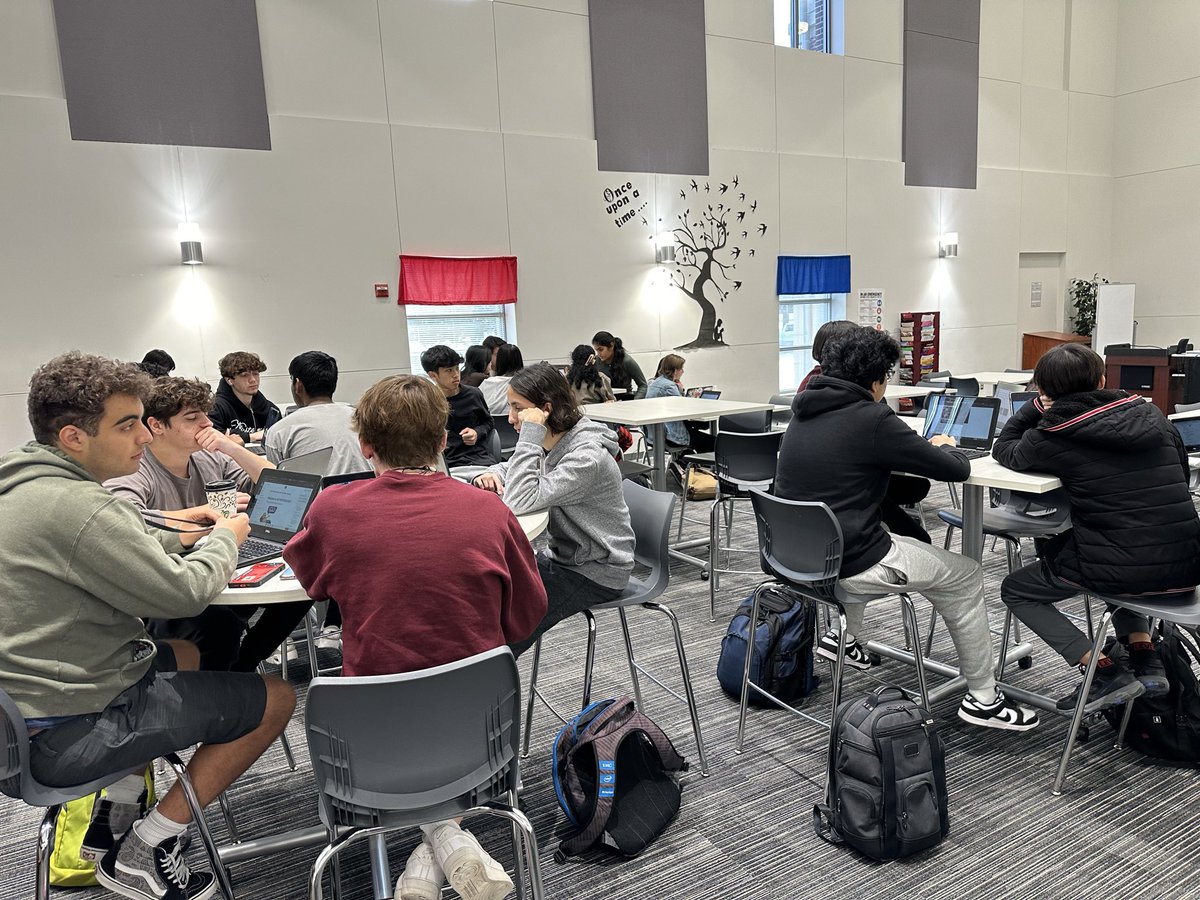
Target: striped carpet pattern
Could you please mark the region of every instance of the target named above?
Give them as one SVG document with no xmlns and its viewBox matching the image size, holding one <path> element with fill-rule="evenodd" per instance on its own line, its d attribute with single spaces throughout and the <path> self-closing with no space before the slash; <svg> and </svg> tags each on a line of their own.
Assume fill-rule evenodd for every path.
<svg viewBox="0 0 1200 900">
<path fill-rule="evenodd" d="M 691 900 L 695 898 L 916 898 L 952 900 L 1075 898 L 1093 893 L 1133 899 L 1196 897 L 1200 840 L 1197 771 L 1149 766 L 1135 751 L 1113 751 L 1113 732 L 1104 722 L 1092 728 L 1090 741 L 1078 746 L 1064 796 L 1049 795 L 1053 774 L 1065 737 L 1068 720 L 1044 713 L 1041 727 L 1025 735 L 976 728 L 956 720 L 957 697 L 937 703 L 934 710 L 947 751 L 951 831 L 942 845 L 914 858 L 878 864 L 817 839 L 811 825 L 812 806 L 822 795 L 826 731 L 778 711 L 751 709 L 744 754 L 734 753 L 738 707 L 716 685 L 715 666 L 727 619 L 760 576 L 724 576 L 718 596 L 718 622 L 708 622 L 708 589 L 695 568 L 675 562 L 665 602 L 680 616 L 712 774 L 701 778 L 687 713 L 683 705 L 643 678 L 647 710 L 691 762 L 680 816 L 664 836 L 638 859 L 625 860 L 600 852 L 559 865 L 551 858 L 564 829 L 549 774 L 550 746 L 559 724 L 543 706 L 535 708 L 532 754 L 523 764 L 523 807 L 537 828 L 547 896 L 559 900 Z M 316 809 L 300 711 L 288 729 L 299 765 L 292 773 L 276 745 L 229 791 L 243 836 L 256 836 L 316 823 Z M 36 824 L 41 813 L 0 797 L 4 828 L 0 838 L 0 898 L 32 897 Z M 307 876 L 318 850 L 310 848 L 232 866 L 238 898 L 252 900 L 305 897 Z M 581 620 L 560 624 L 545 641 L 539 682 L 546 695 L 566 710 L 577 703 L 582 682 L 584 631 Z M 680 686 L 673 642 L 662 616 L 636 609 L 629 615 L 638 659 L 676 690 Z M 615 612 L 599 615 L 600 635 L 594 699 L 629 692 L 629 677 Z M 1036 639 L 1033 667 L 1007 676 L 1017 684 L 1057 696 L 1072 689 L 1076 675 Z M 904 641 L 897 601 L 872 604 L 866 626 L 872 636 L 898 645 Z M 373 897 L 364 849 L 344 854 L 344 896 L 353 900 Z M 1003 625 L 998 586 L 1005 571 L 1003 548 L 985 549 L 986 598 L 993 627 Z M 480 818 L 472 826 L 485 846 L 512 871 L 507 829 Z M 418 836 L 398 834 L 389 843 L 393 877 L 397 877 Z M 945 488 L 937 485 L 925 506 L 937 543 L 945 534 L 932 512 L 950 502 Z M 829 715 L 828 670 L 821 665 L 822 686 L 804 707 L 822 717 Z M 750 507 L 741 505 L 735 546 L 755 547 Z M 915 687 L 913 671 L 887 660 L 877 673 Z M 850 670 L 846 684 L 848 695 L 873 689 L 870 678 Z M 943 627 L 934 641 L 935 656 L 953 661 L 953 648 Z M 308 669 L 303 661 L 290 669 L 302 704 Z M 79 900 L 111 896 L 99 888 L 72 891 Z M 225 825 L 215 813 L 209 816 L 219 840 L 226 838 Z M 918 598 L 922 632 L 928 625 L 928 604 Z M 702 526 L 688 524 L 684 536 L 702 534 Z M 756 560 L 748 554 L 737 565 L 750 569 Z M 322 653 L 322 665 L 336 661 L 333 653 Z"/>
</svg>

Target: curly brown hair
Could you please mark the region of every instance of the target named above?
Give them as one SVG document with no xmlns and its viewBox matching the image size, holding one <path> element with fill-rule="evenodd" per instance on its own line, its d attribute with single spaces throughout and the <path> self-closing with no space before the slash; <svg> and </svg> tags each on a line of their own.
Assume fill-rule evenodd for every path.
<svg viewBox="0 0 1200 900">
<path fill-rule="evenodd" d="M 370 445 L 379 461 L 390 468 L 427 466 L 436 462 L 446 433 L 449 405 L 442 391 L 426 378 L 412 375 L 398 375 L 385 378 L 368 388 L 358 401 L 351 423 L 362 442 Z"/>
<path fill-rule="evenodd" d="M 151 416 L 167 425 L 171 418 L 186 410 L 196 409 L 207 414 L 212 407 L 213 399 L 211 387 L 201 379 L 188 379 L 180 377 L 162 377 L 155 380 L 149 397 L 145 400 L 143 420 L 146 423 Z"/>
<path fill-rule="evenodd" d="M 72 424 L 95 437 L 108 399 L 115 395 L 132 395 L 145 402 L 151 390 L 151 379 L 135 363 L 126 363 L 74 350 L 54 358 L 37 369 L 31 378 L 27 403 L 29 421 L 36 441 L 46 445 L 55 446 L 62 428 Z"/>
<path fill-rule="evenodd" d="M 267 370 L 267 366 L 257 354 L 247 351 L 236 351 L 225 355 L 218 361 L 221 378 L 233 378 L 245 372 L 263 372 Z"/>
</svg>

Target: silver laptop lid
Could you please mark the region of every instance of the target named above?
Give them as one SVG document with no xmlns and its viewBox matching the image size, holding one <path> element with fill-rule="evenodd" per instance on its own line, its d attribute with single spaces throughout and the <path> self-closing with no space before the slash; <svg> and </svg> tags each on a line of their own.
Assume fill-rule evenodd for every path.
<svg viewBox="0 0 1200 900">
<path fill-rule="evenodd" d="M 322 476 L 327 473 L 333 453 L 333 447 L 328 447 L 322 449 L 281 460 L 277 466 L 278 470 L 298 472 Z"/>
</svg>

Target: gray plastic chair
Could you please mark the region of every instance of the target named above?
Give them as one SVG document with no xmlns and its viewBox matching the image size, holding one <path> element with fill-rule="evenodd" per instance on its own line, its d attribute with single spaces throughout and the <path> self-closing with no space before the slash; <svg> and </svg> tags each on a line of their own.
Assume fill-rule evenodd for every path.
<svg viewBox="0 0 1200 900">
<path fill-rule="evenodd" d="M 953 390 L 959 396 L 978 396 L 980 389 L 979 381 L 974 378 L 961 378 L 950 376 L 948 379 L 948 387 Z"/>
<path fill-rule="evenodd" d="M 485 441 L 488 452 L 492 456 L 494 463 L 499 463 L 503 461 L 504 457 L 500 435 L 494 427 L 489 432 Z"/>
<path fill-rule="evenodd" d="M 1064 748 L 1057 770 L 1052 789 L 1053 796 L 1061 795 L 1075 741 L 1084 717 L 1087 697 L 1107 636 L 1108 626 L 1116 609 L 1120 608 L 1153 620 L 1158 619 L 1183 629 L 1200 643 L 1200 590 L 1194 590 L 1176 600 L 1151 600 L 1128 597 L 1089 594 L 1108 606 L 1096 629 L 1089 663 L 1085 671 L 1083 684 L 1073 713 Z M 1135 701 L 1127 703 L 1114 748 L 1122 749 L 1123 739 Z"/>
<path fill-rule="evenodd" d="M 645 710 L 638 676 L 642 673 L 688 706 L 702 775 L 708 776 L 706 754 L 681 631 L 677 618 L 670 608 L 654 601 L 665 592 L 669 582 L 669 536 L 674 498 L 672 494 L 655 491 L 627 480 L 622 486 L 635 538 L 635 560 L 650 571 L 645 577 L 633 576 L 620 597 L 610 602 L 595 605 L 582 612 L 587 624 L 587 645 L 581 709 L 589 704 L 591 695 L 596 633 L 595 611 L 617 609 L 620 621 L 636 705 L 639 710 Z M 625 610 L 634 605 L 663 614 L 671 624 L 685 695 L 681 697 L 638 664 L 635 658 Z M 527 708 L 523 755 L 529 755 L 532 716 L 535 697 L 544 700 L 536 685 L 542 644 L 540 638 L 534 648 Z"/>
<path fill-rule="evenodd" d="M 789 407 L 786 411 L 772 411 L 771 418 L 771 426 L 777 428 L 784 427 L 790 424 L 793 415 L 790 408 L 791 404 L 795 397 L 795 392 L 789 393 L 781 393 L 773 395 L 769 401 L 772 405 L 785 405 Z"/>
<path fill-rule="evenodd" d="M 306 700 L 306 732 L 318 794 L 318 813 L 330 839 L 315 861 L 310 878 L 309 898 L 323 898 L 322 877 L 326 865 L 335 858 L 345 847 L 361 839 L 369 838 L 376 897 L 390 897 L 393 888 L 384 843 L 387 832 L 479 812 L 511 821 L 519 891 L 522 896 L 527 865 L 534 899 L 543 897 L 535 831 L 517 805 L 520 683 L 515 661 L 508 647 L 501 647 L 449 664 L 398 675 L 313 679 Z"/>
<path fill-rule="evenodd" d="M 49 900 L 50 857 L 54 844 L 57 817 L 63 804 L 99 791 L 124 777 L 129 770 L 114 772 L 85 783 L 66 787 L 50 787 L 37 781 L 29 770 L 29 737 L 24 718 L 16 704 L 6 692 L 0 690 L 0 723 L 5 739 L 5 751 L 0 760 L 0 791 L 35 807 L 47 807 L 38 831 L 35 894 L 36 900 Z M 228 900 L 235 900 L 229 874 L 221 861 L 214 841 L 184 765 L 176 753 L 169 753 L 163 757 L 175 771 L 221 891 Z"/>
<path fill-rule="evenodd" d="M 762 569 L 771 579 L 758 585 L 752 595 L 750 622 L 758 622 L 762 592 L 767 588 L 775 586 L 793 594 L 836 609 L 839 621 L 839 647 L 834 669 L 831 711 L 837 711 L 840 702 L 844 671 L 846 629 L 845 606 L 854 603 L 862 604 L 891 594 L 869 595 L 850 594 L 838 584 L 843 548 L 842 529 L 831 509 L 824 503 L 787 500 L 753 489 L 750 493 L 759 533 L 759 552 Z M 834 749 L 836 735 L 828 723 L 790 707 L 750 680 L 754 645 L 752 640 L 747 646 L 740 701 L 736 751 L 742 753 L 749 692 L 753 690 L 795 715 L 830 729 L 830 754 Z M 924 709 L 929 709 L 924 663 L 915 610 L 909 594 L 899 592 L 906 629 L 910 632 L 913 659 L 918 679 L 919 701 Z"/>
<path fill-rule="evenodd" d="M 518 433 L 509 421 L 507 414 L 493 416 L 493 430 L 498 436 L 502 456 L 505 460 L 511 456 L 519 437 Z"/>
</svg>

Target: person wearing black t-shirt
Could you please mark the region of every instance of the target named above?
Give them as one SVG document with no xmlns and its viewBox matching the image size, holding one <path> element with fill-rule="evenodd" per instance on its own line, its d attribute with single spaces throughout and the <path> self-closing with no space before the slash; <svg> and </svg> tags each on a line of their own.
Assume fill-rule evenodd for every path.
<svg viewBox="0 0 1200 900">
<path fill-rule="evenodd" d="M 464 359 L 452 348 L 445 345 L 434 345 L 421 354 L 421 364 L 427 375 L 445 394 L 449 407 L 447 446 L 443 453 L 448 467 L 480 465 L 487 466 L 496 462 L 487 447 L 487 439 L 493 427 L 492 418 L 480 389 L 461 384 L 461 365 Z"/>
</svg>

